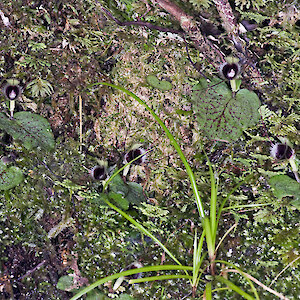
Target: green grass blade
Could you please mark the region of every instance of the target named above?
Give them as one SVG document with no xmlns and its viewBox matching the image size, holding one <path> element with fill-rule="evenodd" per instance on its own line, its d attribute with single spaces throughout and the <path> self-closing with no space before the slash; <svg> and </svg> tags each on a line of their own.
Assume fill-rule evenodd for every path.
<svg viewBox="0 0 300 300">
<path fill-rule="evenodd" d="M 116 279 L 122 276 L 126 276 L 144 272 L 160 271 L 165 270 L 183 270 L 187 271 L 188 270 L 192 270 L 192 267 L 187 266 L 169 265 L 161 265 L 157 266 L 153 266 L 134 269 L 133 269 L 115 274 L 101 279 L 92 284 L 80 291 L 69 300 L 74 300 L 78 299 L 82 296 L 89 292 L 100 285 L 112 280 Z"/>
<path fill-rule="evenodd" d="M 198 277 L 200 268 L 203 261 L 205 257 L 205 255 L 201 255 L 203 248 L 203 244 L 205 235 L 205 231 L 202 232 L 198 245 L 197 244 L 197 235 L 195 230 L 194 246 L 193 265 L 193 286 L 197 286 L 199 279 Z"/>
<path fill-rule="evenodd" d="M 237 267 L 232 263 L 226 261 L 220 260 L 216 260 L 216 262 L 222 263 L 222 264 L 231 266 L 232 267 L 236 270 L 238 271 L 238 273 L 242 275 L 247 281 L 251 287 L 252 290 L 255 295 L 256 299 L 258 300 L 260 299 L 258 295 L 257 291 L 254 285 L 250 279 L 248 277 L 244 275 L 244 273 L 241 269 Z"/>
<path fill-rule="evenodd" d="M 248 208 L 256 208 L 258 207 L 271 205 L 274 203 L 262 203 L 260 204 L 252 204 L 240 205 L 230 206 L 222 209 L 222 211 L 235 209 Z"/>
<path fill-rule="evenodd" d="M 218 224 L 221 214 L 226 203 L 229 198 L 241 185 L 247 181 L 252 177 L 253 177 L 253 174 L 248 175 L 244 180 L 243 180 L 236 185 L 230 192 L 223 201 L 219 209 L 217 219 L 217 224 Z"/>
<path fill-rule="evenodd" d="M 207 161 L 208 161 L 210 177 L 211 186 L 211 190 L 210 209 L 210 221 L 211 231 L 213 242 L 214 243 L 215 243 L 217 230 L 217 212 L 216 214 L 217 208 L 217 187 L 216 187 L 214 174 L 212 166 L 207 156 Z"/>
<path fill-rule="evenodd" d="M 208 300 L 212 300 L 212 285 L 210 281 L 209 283 L 207 283 L 205 290 L 205 294 L 206 298 L 204 299 Z"/>
<path fill-rule="evenodd" d="M 207 216 L 204 220 L 204 224 L 206 239 L 208 251 L 209 257 L 211 261 L 214 257 L 215 247 L 214 241 L 211 230 L 210 221 L 208 217 Z"/>
<path fill-rule="evenodd" d="M 147 277 L 143 278 L 133 279 L 129 281 L 129 284 L 133 284 L 138 283 L 147 282 L 161 280 L 179 279 L 187 279 L 191 280 L 192 278 L 192 276 L 186 275 L 160 275 L 162 276 L 157 276 Z"/>
</svg>

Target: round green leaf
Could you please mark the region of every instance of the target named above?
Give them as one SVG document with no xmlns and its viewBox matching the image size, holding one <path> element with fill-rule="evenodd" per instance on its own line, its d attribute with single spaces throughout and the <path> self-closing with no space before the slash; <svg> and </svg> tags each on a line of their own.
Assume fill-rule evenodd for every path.
<svg viewBox="0 0 300 300">
<path fill-rule="evenodd" d="M 16 186 L 22 182 L 24 178 L 22 171 L 18 168 L 14 166 L 8 167 L 7 166 L 7 165 L 0 160 L 0 190 L 8 190 Z"/>
</svg>

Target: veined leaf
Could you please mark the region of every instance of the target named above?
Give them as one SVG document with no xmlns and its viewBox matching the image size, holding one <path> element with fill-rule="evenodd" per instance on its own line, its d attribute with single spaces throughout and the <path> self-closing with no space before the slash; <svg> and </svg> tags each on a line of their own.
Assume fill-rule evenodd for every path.
<svg viewBox="0 0 300 300">
<path fill-rule="evenodd" d="M 228 141 L 236 141 L 242 134 L 243 130 L 254 126 L 258 121 L 260 116 L 258 110 L 260 106 L 260 101 L 257 95 L 253 92 L 246 89 L 241 89 L 236 93 L 232 93 L 225 82 L 215 79 L 208 83 L 205 79 L 201 79 L 199 83 L 193 87 L 193 92 L 191 100 L 194 106 L 193 109 L 197 117 L 200 129 L 211 139 L 218 139 Z"/>
</svg>

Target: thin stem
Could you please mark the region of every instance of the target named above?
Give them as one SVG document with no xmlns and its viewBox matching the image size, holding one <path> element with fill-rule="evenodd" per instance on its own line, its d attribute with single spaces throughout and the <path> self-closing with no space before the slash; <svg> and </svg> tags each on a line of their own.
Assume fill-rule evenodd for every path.
<svg viewBox="0 0 300 300">
<path fill-rule="evenodd" d="M 142 232 L 146 235 L 148 236 L 154 241 L 171 257 L 178 265 L 182 265 L 179 260 L 176 259 L 176 258 L 163 244 L 152 234 L 144 227 L 136 221 L 130 216 L 114 205 L 107 200 L 108 199 L 103 198 L 103 200 L 106 204 L 119 213 L 125 218 L 129 221 L 135 226 Z"/>
<path fill-rule="evenodd" d="M 223 236 L 221 240 L 219 242 L 215 250 L 215 256 L 218 249 L 222 243 L 223 241 L 230 232 L 232 230 L 239 224 L 236 223 L 232 226 L 231 226 Z"/>
<path fill-rule="evenodd" d="M 80 291 L 69 300 L 74 300 L 79 299 L 79 298 L 87 293 L 100 285 L 112 280 L 116 279 L 122 276 L 126 276 L 135 274 L 143 272 L 148 272 L 166 270 L 191 270 L 192 268 L 193 267 L 184 266 L 168 265 L 160 266 L 153 266 L 134 269 L 129 270 L 125 271 L 109 276 L 108 276 L 97 281 Z"/>
<path fill-rule="evenodd" d="M 285 267 L 273 280 L 269 286 L 270 288 L 273 284 L 284 271 L 288 268 L 296 261 L 299 259 L 300 259 L 300 256 L 296 258 Z"/>
<path fill-rule="evenodd" d="M 147 277 L 143 278 L 133 279 L 129 281 L 129 284 L 133 284 L 138 283 L 147 282 L 159 280 L 163 280 L 178 279 L 192 279 L 192 276 L 186 275 L 160 275 L 162 276 L 157 276 Z"/>
<path fill-rule="evenodd" d="M 82 145 L 83 141 L 82 132 L 82 120 L 83 122 L 82 117 L 82 98 L 80 94 L 79 96 L 79 112 L 80 128 L 80 147 L 79 151 L 82 152 Z"/>
</svg>

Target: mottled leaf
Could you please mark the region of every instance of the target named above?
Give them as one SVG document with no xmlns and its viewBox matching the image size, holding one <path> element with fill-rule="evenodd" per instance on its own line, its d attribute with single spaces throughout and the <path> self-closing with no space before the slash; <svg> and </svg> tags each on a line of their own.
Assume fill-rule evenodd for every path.
<svg viewBox="0 0 300 300">
<path fill-rule="evenodd" d="M 219 79 L 214 79 L 208 83 L 206 79 L 201 79 L 199 83 L 193 87 L 193 92 L 191 100 L 193 104 L 194 113 L 196 114 L 200 129 L 211 139 L 216 139 L 228 141 L 236 141 L 242 134 L 243 130 L 254 126 L 258 121 L 260 116 L 258 110 L 260 106 L 260 101 L 257 95 L 253 92 L 246 89 L 241 89 L 237 93 L 233 93 L 228 87 L 227 84 Z"/>
<path fill-rule="evenodd" d="M 50 125 L 46 119 L 38 114 L 34 114 L 30 112 L 23 111 L 15 113 L 13 119 L 8 118 L 4 113 L 0 113 L 0 128 L 4 130 L 13 137 L 13 138 L 22 142 L 23 146 L 29 150 L 38 147 L 42 148 L 44 150 L 50 150 L 54 149 L 55 143 L 53 135 L 51 129 Z"/>
</svg>

